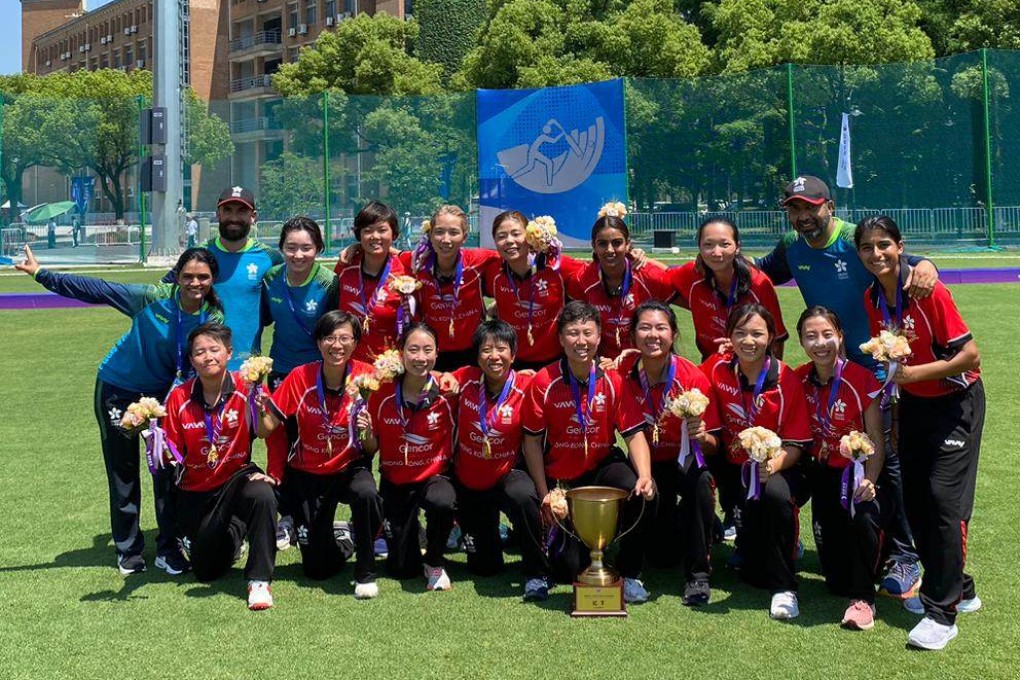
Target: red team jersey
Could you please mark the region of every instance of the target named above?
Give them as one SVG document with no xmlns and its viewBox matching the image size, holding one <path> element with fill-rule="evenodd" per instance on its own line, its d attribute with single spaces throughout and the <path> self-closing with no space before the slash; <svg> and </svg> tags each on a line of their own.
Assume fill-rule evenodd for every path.
<svg viewBox="0 0 1020 680">
<path fill-rule="evenodd" d="M 346 394 L 346 390 L 334 391 L 324 388 L 325 412 L 320 401 L 317 383 L 322 370 L 322 362 L 318 361 L 299 366 L 291 372 L 272 395 L 270 405 L 281 422 L 292 416 L 297 420 L 298 436 L 288 460 L 287 448 L 270 449 L 268 457 L 268 474 L 281 481 L 287 467 L 318 475 L 328 475 L 340 472 L 356 459 L 364 455 L 361 450 L 351 445 L 350 434 L 350 412 L 355 400 Z M 371 365 L 355 360 L 350 360 L 347 367 L 347 380 L 361 374 L 370 374 L 374 371 Z"/>
<path fill-rule="evenodd" d="M 871 371 L 846 359 L 835 396 L 832 395 L 833 378 L 824 386 L 820 384 L 812 362 L 801 365 L 795 371 L 803 386 L 810 416 L 813 439 L 813 456 L 830 467 L 842 469 L 852 462 L 839 453 L 840 439 L 854 430 L 866 433 L 864 414 L 874 399 L 868 395 L 875 392 L 881 387 Z"/>
<path fill-rule="evenodd" d="M 169 440 L 173 442 L 184 459 L 184 469 L 178 485 L 181 489 L 198 492 L 218 489 L 251 462 L 251 444 L 255 436 L 249 424 L 249 387 L 235 371 L 226 376 L 220 403 L 207 411 L 200 381 L 194 378 L 176 387 L 167 398 L 166 407 L 167 416 L 162 421 Z M 216 452 L 215 456 L 210 456 L 211 447 L 205 415 L 209 416 Z"/>
<path fill-rule="evenodd" d="M 369 398 L 368 407 L 379 448 L 380 472 L 382 478 L 394 484 L 410 484 L 422 482 L 435 475 L 444 473 L 451 459 L 455 425 L 455 399 L 440 394 L 434 382 L 425 394 L 420 408 L 405 405 L 398 407 L 396 396 L 396 382 L 386 382 Z"/>
<path fill-rule="evenodd" d="M 717 290 L 705 280 L 704 275 L 697 270 L 694 261 L 668 270 L 670 281 L 677 294 L 676 304 L 692 312 L 696 344 L 704 360 L 718 350 L 719 344 L 716 340 L 725 336 L 726 320 L 731 308 L 725 293 Z M 733 307 L 756 302 L 765 307 L 775 319 L 777 339 L 783 340 L 789 336 L 783 323 L 781 311 L 773 284 L 761 271 L 751 266 L 751 282 L 749 291 L 735 299 Z"/>
<path fill-rule="evenodd" d="M 351 315 L 362 324 L 362 337 L 352 357 L 361 361 L 371 362 L 382 352 L 396 346 L 397 334 L 397 318 L 402 296 L 388 286 L 389 276 L 405 274 L 405 269 L 399 258 L 393 256 L 389 257 L 389 270 L 386 281 L 381 280 L 385 267 L 378 277 L 371 277 L 361 272 L 361 255 L 350 264 L 345 266 L 338 262 L 335 270 L 339 280 L 339 309 Z M 364 320 L 368 315 L 368 331 L 364 331 Z"/>
<path fill-rule="evenodd" d="M 878 297 L 883 295 L 881 286 L 876 282 L 865 292 L 865 305 L 868 313 L 872 337 L 877 335 L 881 329 L 894 330 L 897 325 L 901 325 L 903 334 L 907 336 L 912 353 L 906 360 L 906 365 L 919 365 L 952 358 L 972 337 L 968 327 L 960 315 L 950 292 L 941 282 L 937 282 L 932 296 L 919 300 L 904 295 L 905 308 L 902 315 L 902 324 L 897 323 L 897 310 L 890 310 L 890 322 L 886 323 Z M 901 389 L 912 395 L 929 398 L 945 396 L 966 388 L 978 380 L 981 371 L 977 369 L 946 378 L 900 385 Z"/>
<path fill-rule="evenodd" d="M 456 477 L 465 487 L 475 490 L 486 490 L 491 488 L 516 465 L 521 455 L 522 430 L 521 421 L 525 394 L 531 381 L 530 377 L 514 374 L 512 386 L 508 390 L 506 400 L 496 409 L 496 398 L 487 398 L 488 448 L 484 446 L 485 437 L 481 428 L 479 407 L 481 392 L 484 388 L 484 375 L 479 367 L 464 367 L 453 373 L 460 386 L 457 421 L 457 444 L 454 456 L 454 469 Z"/>
<path fill-rule="evenodd" d="M 516 333 L 518 341 L 517 360 L 528 363 L 551 363 L 559 356 L 561 349 L 558 337 L 557 318 L 565 303 L 567 284 L 585 266 L 583 262 L 561 255 L 558 268 L 545 267 L 522 279 L 516 276 L 501 259 L 488 267 L 485 274 L 485 294 L 495 300 L 498 318 L 508 323 Z M 529 342 L 528 332 L 529 322 L 534 343 Z"/>
<path fill-rule="evenodd" d="M 441 284 L 434 275 L 431 268 L 427 267 L 417 272 L 416 277 L 423 284 L 415 295 L 418 302 L 417 317 L 430 325 L 438 334 L 438 352 L 471 350 L 473 334 L 484 317 L 483 284 L 484 273 L 487 267 L 501 259 L 494 251 L 479 249 L 461 249 L 459 257 L 462 264 L 461 283 L 456 289 L 453 280 Z M 402 253 L 401 258 L 409 265 L 411 253 Z"/>
<path fill-rule="evenodd" d="M 715 402 L 723 432 L 727 458 L 732 463 L 741 464 L 749 458 L 739 442 L 739 433 L 752 426 L 764 427 L 776 433 L 784 443 L 806 447 L 813 440 L 808 412 L 801 381 L 790 367 L 773 357 L 761 392 L 755 401 L 753 423 L 748 417 L 755 385 L 749 385 L 736 366 L 736 358 L 729 354 L 717 355 L 709 358 L 701 367 L 715 389 Z"/>
<path fill-rule="evenodd" d="M 587 427 L 582 429 L 577 412 L 577 406 L 568 379 L 569 369 L 565 358 L 542 369 L 534 376 L 526 396 L 522 419 L 524 433 L 536 436 L 545 435 L 545 473 L 549 480 L 572 480 L 593 469 L 608 456 L 615 441 L 615 430 L 627 437 L 643 429 L 645 420 L 634 403 L 623 400 L 622 379 L 615 371 L 604 372 L 597 368 L 590 408 L 586 406 L 588 393 L 588 385 L 579 384 L 579 392 Z M 587 457 L 585 453 L 585 431 L 587 435 Z"/>
<path fill-rule="evenodd" d="M 649 387 L 652 405 L 650 405 L 640 379 L 639 366 L 635 365 L 633 369 L 627 372 L 623 387 L 623 402 L 636 404 L 644 419 L 646 435 L 650 449 L 652 462 L 677 461 L 680 456 L 682 419 L 663 410 L 663 393 L 666 388 L 665 381 Z M 676 367 L 673 379 L 668 391 L 668 396 L 675 397 L 681 393 L 696 388 L 709 398 L 710 403 L 702 417 L 708 432 L 720 430 L 719 416 L 714 403 L 716 399 L 710 382 L 697 366 L 685 358 L 673 355 L 671 359 Z M 656 420 L 652 407 L 660 414 L 659 425 L 659 444 L 653 444 L 652 431 Z"/>
<path fill-rule="evenodd" d="M 587 302 L 595 306 L 600 312 L 602 329 L 599 353 L 600 357 L 615 358 L 624 350 L 633 347 L 630 330 L 630 325 L 634 310 L 642 303 L 649 300 L 658 300 L 668 303 L 676 296 L 666 271 L 649 263 L 637 271 L 632 271 L 631 287 L 625 296 L 610 296 L 603 281 L 601 267 L 597 262 L 591 262 L 567 282 L 567 294 L 569 298 Z"/>
</svg>

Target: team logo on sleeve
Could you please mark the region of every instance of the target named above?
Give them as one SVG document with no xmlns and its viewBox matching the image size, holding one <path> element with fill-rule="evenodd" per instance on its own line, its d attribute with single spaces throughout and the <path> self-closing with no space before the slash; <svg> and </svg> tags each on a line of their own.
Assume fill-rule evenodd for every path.
<svg viewBox="0 0 1020 680">
<path fill-rule="evenodd" d="M 254 281 L 258 279 L 259 266 L 255 263 L 251 263 L 247 265 L 246 269 L 249 280 Z"/>
</svg>

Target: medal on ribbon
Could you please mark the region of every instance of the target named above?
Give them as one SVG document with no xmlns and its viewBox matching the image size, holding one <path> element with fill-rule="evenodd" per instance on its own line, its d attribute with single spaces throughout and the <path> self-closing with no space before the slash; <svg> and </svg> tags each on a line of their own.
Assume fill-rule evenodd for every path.
<svg viewBox="0 0 1020 680">
<path fill-rule="evenodd" d="M 596 370 L 594 362 L 590 368 L 587 386 L 587 392 L 586 399 L 582 400 L 579 384 L 572 371 L 567 371 L 578 422 L 583 432 L 585 461 L 587 461 L 589 452 L 588 433 L 588 426 L 591 421 L 591 407 L 595 395 L 596 375 Z"/>
<path fill-rule="evenodd" d="M 514 386 L 516 374 L 511 370 L 495 403 L 490 413 L 488 405 L 488 399 L 484 377 L 479 384 L 479 402 L 478 407 L 479 427 L 483 436 L 482 450 L 484 460 L 492 459 L 492 453 L 489 432 L 498 416 L 501 408 L 508 398 Z"/>
</svg>

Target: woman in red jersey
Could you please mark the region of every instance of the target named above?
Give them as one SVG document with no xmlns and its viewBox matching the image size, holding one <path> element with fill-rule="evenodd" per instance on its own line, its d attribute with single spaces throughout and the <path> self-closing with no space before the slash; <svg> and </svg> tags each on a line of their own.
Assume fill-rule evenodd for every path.
<svg viewBox="0 0 1020 680">
<path fill-rule="evenodd" d="M 456 404 L 453 398 L 440 393 L 438 385 L 431 373 L 436 361 L 437 343 L 435 331 L 419 321 L 409 326 L 398 340 L 404 372 L 393 381 L 384 384 L 370 397 L 367 409 L 358 415 L 358 426 L 368 434 L 363 447 L 370 456 L 378 452 L 381 478 L 380 490 L 389 531 L 387 569 L 395 578 L 409 578 L 424 571 L 428 590 L 448 590 L 451 586 L 445 567 L 444 549 L 453 525 L 456 495 L 448 474 L 456 423 Z M 419 532 L 419 509 L 425 512 L 427 544 L 424 559 L 420 551 Z"/>
<path fill-rule="evenodd" d="M 399 258 L 391 253 L 391 246 L 399 234 L 398 216 L 391 208 L 377 201 L 371 201 L 354 218 L 354 234 L 359 246 L 351 251 L 348 258 L 340 257 L 335 270 L 339 280 L 339 309 L 353 316 L 361 326 L 361 339 L 352 358 L 370 363 L 382 352 L 395 346 L 401 325 L 410 325 L 411 315 L 407 295 L 403 295 L 392 286 L 394 277 L 405 274 L 405 269 Z"/>
<path fill-rule="evenodd" d="M 714 387 L 728 465 L 724 466 L 722 483 L 737 487 L 743 482 L 746 489 L 737 507 L 737 549 L 743 558 L 741 574 L 751 584 L 771 591 L 770 616 L 779 619 L 790 619 L 799 615 L 794 560 L 798 541 L 799 513 L 798 503 L 806 491 L 799 459 L 803 450 L 812 440 L 807 408 L 801 383 L 791 368 L 770 353 L 775 337 L 775 325 L 770 313 L 763 306 L 754 304 L 733 308 L 727 321 L 726 336 L 734 346 L 732 354 L 714 355 L 701 367 Z M 752 464 L 740 441 L 740 433 L 751 427 L 763 427 L 775 433 L 781 441 L 781 448 L 776 456 L 759 465 Z M 753 477 L 756 467 L 758 472 L 757 483 Z"/>
<path fill-rule="evenodd" d="M 866 218 L 855 228 L 855 243 L 864 266 L 876 277 L 864 297 L 873 336 L 884 330 L 906 336 L 911 352 L 890 379 L 901 388 L 898 442 L 902 468 L 905 507 L 924 570 L 918 610 L 924 610 L 924 619 L 908 634 L 908 644 L 922 649 L 941 650 L 959 633 L 955 622 L 957 613 L 977 610 L 981 605 L 972 578 L 965 570 L 968 528 L 973 507 L 978 460 L 985 413 L 985 391 L 980 376 L 980 352 L 948 289 L 939 281 L 930 297 L 923 299 L 904 297 L 902 288 L 912 269 L 902 258 L 904 245 L 900 231 L 893 219 L 882 215 Z"/>
<path fill-rule="evenodd" d="M 167 400 L 164 427 L 168 438 L 184 458 L 179 469 L 177 506 L 180 525 L 190 544 L 191 567 L 199 581 L 213 581 L 224 574 L 247 538 L 249 549 L 244 574 L 248 582 L 248 607 L 253 610 L 268 609 L 273 603 L 270 587 L 274 568 L 276 500 L 273 490 L 274 480 L 251 463 L 251 445 L 255 435 L 249 416 L 249 390 L 263 390 L 262 386 L 246 384 L 239 372 L 229 372 L 226 365 L 232 354 L 232 335 L 230 329 L 220 324 L 208 323 L 194 329 L 188 336 L 188 356 L 198 376 L 173 389 Z"/>
<path fill-rule="evenodd" d="M 834 593 L 851 599 L 840 623 L 846 628 L 864 630 L 873 628 L 875 612 L 875 582 L 880 564 L 881 532 L 876 487 L 884 460 L 884 437 L 877 381 L 869 370 L 847 359 L 844 350 L 844 334 L 838 317 L 825 307 L 816 306 L 805 310 L 798 321 L 797 330 L 802 347 L 810 360 L 795 370 L 803 385 L 811 418 L 813 440 L 812 451 L 815 461 L 810 478 L 815 540 L 827 586 Z M 841 455 L 840 439 L 854 431 L 867 434 L 874 446 L 874 452 L 863 465 L 863 478 L 857 481 L 854 476 L 858 471 L 848 457 Z"/>
<path fill-rule="evenodd" d="M 772 350 L 774 356 L 782 358 L 782 345 L 788 337 L 774 287 L 768 277 L 749 263 L 740 252 L 741 245 L 739 231 L 732 221 L 724 217 L 710 217 L 700 224 L 697 233 L 698 255 L 695 261 L 667 270 L 677 295 L 677 304 L 691 311 L 695 329 L 695 340 L 703 361 L 718 350 L 725 340 L 724 335 L 728 314 L 736 306 L 752 303 L 760 304 L 770 311 L 775 321 L 777 334 Z"/>
<path fill-rule="evenodd" d="M 665 270 L 655 262 L 637 269 L 631 261 L 632 244 L 629 229 L 621 216 L 615 213 L 600 216 L 592 226 L 591 237 L 594 260 L 577 273 L 567 284 L 567 294 L 569 298 L 590 303 L 600 311 L 602 331 L 599 357 L 617 359 L 623 350 L 633 348 L 633 342 L 629 331 L 634 311 L 640 303 L 650 300 L 671 301 L 675 294 Z"/>
<path fill-rule="evenodd" d="M 371 461 L 362 449 L 350 416 L 357 394 L 350 393 L 351 381 L 355 376 L 373 373 L 372 365 L 351 359 L 360 338 L 360 324 L 344 312 L 333 310 L 320 317 L 313 330 L 312 338 L 322 356 L 322 360 L 298 366 L 286 377 L 267 402 L 268 409 L 263 414 L 261 435 L 266 436 L 290 418 L 296 421 L 296 440 L 290 451 L 269 450 L 268 474 L 276 480 L 293 511 L 305 576 L 315 580 L 324 580 L 338 573 L 350 555 L 334 538 L 336 508 L 340 502 L 350 506 L 356 554 L 354 595 L 359 599 L 371 599 L 379 594 L 375 581 L 373 544 L 381 529 L 381 504 L 371 470 Z"/>
<path fill-rule="evenodd" d="M 687 606 L 707 605 L 709 598 L 710 554 L 714 513 L 715 480 L 705 464 L 705 458 L 715 455 L 720 433 L 717 410 L 711 404 L 713 390 L 708 380 L 696 365 L 675 353 L 674 347 L 678 334 L 676 316 L 670 307 L 658 300 L 641 303 L 634 314 L 631 333 L 642 358 L 624 376 L 623 399 L 638 405 L 646 422 L 645 433 L 651 450 L 652 474 L 658 493 L 653 522 L 649 523 L 644 537 L 647 560 L 656 566 L 673 566 L 683 561 L 686 579 L 682 601 Z M 710 402 L 702 415 L 683 418 L 669 411 L 669 401 L 696 388 Z"/>
</svg>

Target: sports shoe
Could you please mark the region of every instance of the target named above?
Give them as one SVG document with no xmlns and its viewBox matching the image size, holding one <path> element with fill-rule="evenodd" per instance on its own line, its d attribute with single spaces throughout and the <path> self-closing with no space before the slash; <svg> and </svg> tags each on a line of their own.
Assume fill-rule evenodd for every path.
<svg viewBox="0 0 1020 680">
<path fill-rule="evenodd" d="M 773 594 L 770 606 L 770 617 L 779 620 L 787 620 L 795 618 L 799 615 L 799 606 L 796 592 L 792 591 L 781 591 Z"/>
<path fill-rule="evenodd" d="M 424 570 L 425 575 L 428 580 L 427 586 L 427 590 L 432 591 L 444 591 L 452 589 L 452 585 L 448 575 L 443 567 L 432 567 L 426 564 Z"/>
<path fill-rule="evenodd" d="M 379 594 L 379 589 L 376 582 L 372 581 L 373 582 L 359 583 L 355 584 L 354 595 L 355 599 L 363 600 L 376 598 Z"/>
<path fill-rule="evenodd" d="M 455 552 L 460 549 L 462 541 L 462 530 L 456 523 L 451 530 L 446 543 L 446 552 Z"/>
<path fill-rule="evenodd" d="M 744 562 L 744 558 L 742 554 L 739 550 L 735 549 L 734 550 L 727 559 L 726 564 L 727 567 L 735 571 L 739 571 L 743 568 Z"/>
<path fill-rule="evenodd" d="M 122 555 L 118 557 L 118 569 L 121 575 L 126 576 L 145 572 L 146 568 L 145 561 L 141 555 Z"/>
<path fill-rule="evenodd" d="M 179 575 L 190 570 L 190 564 L 179 550 L 178 551 L 158 555 L 155 561 L 155 566 L 170 575 Z"/>
<path fill-rule="evenodd" d="M 874 626 L 875 606 L 861 600 L 852 600 L 845 612 L 841 621 L 841 625 L 845 628 L 852 630 L 871 630 Z"/>
<path fill-rule="evenodd" d="M 926 616 L 908 634 L 907 644 L 913 647 L 928 650 L 941 650 L 953 639 L 958 635 L 958 626 L 941 624 Z"/>
<path fill-rule="evenodd" d="M 737 529 L 735 525 L 731 524 L 723 527 L 723 540 L 729 542 L 735 541 L 737 534 Z"/>
<path fill-rule="evenodd" d="M 344 521 L 333 521 L 333 531 L 336 544 L 346 556 L 354 555 L 355 547 L 353 540 L 353 535 L 349 523 Z"/>
<path fill-rule="evenodd" d="M 630 578 L 624 578 L 624 582 L 623 593 L 625 602 L 631 604 L 638 604 L 647 602 L 649 598 L 649 594 L 642 581 L 638 579 Z"/>
<path fill-rule="evenodd" d="M 523 600 L 527 602 L 538 601 L 544 601 L 548 599 L 549 595 L 549 585 L 547 579 L 543 578 L 533 578 L 527 580 L 524 590 Z"/>
<path fill-rule="evenodd" d="M 682 597 L 682 604 L 691 607 L 697 607 L 707 605 L 710 599 L 710 587 L 707 581 L 694 580 L 689 582 L 685 585 Z"/>
<path fill-rule="evenodd" d="M 375 540 L 373 548 L 374 548 L 374 554 L 378 557 L 384 559 L 388 557 L 388 548 L 385 537 L 380 537 Z"/>
<path fill-rule="evenodd" d="M 919 597 L 917 595 L 903 600 L 903 607 L 909 612 L 916 615 L 924 615 L 924 608 Z"/>
<path fill-rule="evenodd" d="M 273 607 L 273 600 L 270 583 L 266 581 L 259 581 L 253 580 L 248 582 L 248 608 L 253 611 L 265 610 Z"/>
<path fill-rule="evenodd" d="M 282 516 L 278 523 L 276 533 L 276 542 L 277 550 L 282 551 L 288 549 L 297 542 L 297 536 L 292 516 Z"/>
<path fill-rule="evenodd" d="M 971 613 L 980 610 L 983 604 L 979 596 L 975 595 L 973 598 L 961 600 L 957 605 L 957 613 Z"/>
<path fill-rule="evenodd" d="M 880 586 L 879 592 L 884 595 L 895 598 L 904 599 L 914 596 L 921 577 L 920 568 L 916 562 L 894 562 L 890 567 Z"/>
</svg>

